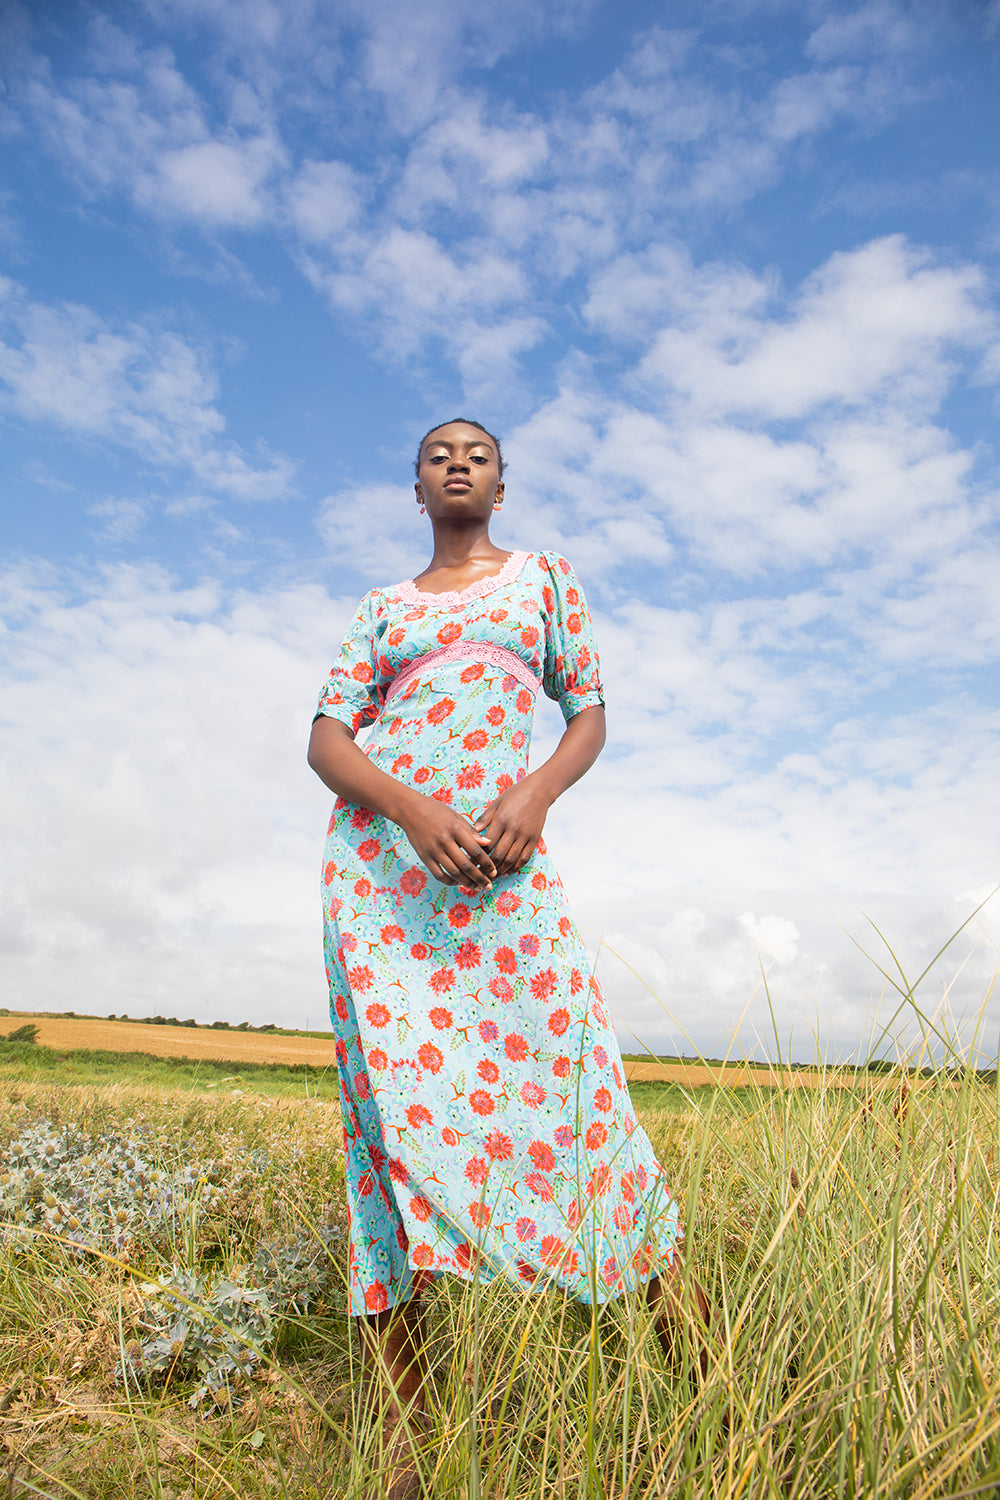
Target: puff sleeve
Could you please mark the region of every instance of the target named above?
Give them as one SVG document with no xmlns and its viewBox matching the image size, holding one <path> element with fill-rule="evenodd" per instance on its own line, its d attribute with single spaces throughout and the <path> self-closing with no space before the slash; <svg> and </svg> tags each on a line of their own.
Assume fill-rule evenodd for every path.
<svg viewBox="0 0 1000 1500">
<path fill-rule="evenodd" d="M 546 695 L 558 701 L 566 722 L 582 711 L 604 703 L 600 679 L 599 661 L 590 615 L 581 585 L 569 562 L 557 553 L 541 553 L 549 578 L 543 588 L 545 611 L 545 657 L 543 669 L 543 685 Z"/>
<path fill-rule="evenodd" d="M 385 606 L 380 591 L 374 590 L 363 598 L 342 642 L 338 656 L 320 693 L 314 720 L 322 716 L 334 718 L 348 725 L 353 733 L 375 721 L 384 703 L 386 689 L 394 672 L 379 650 L 384 629 Z"/>
</svg>

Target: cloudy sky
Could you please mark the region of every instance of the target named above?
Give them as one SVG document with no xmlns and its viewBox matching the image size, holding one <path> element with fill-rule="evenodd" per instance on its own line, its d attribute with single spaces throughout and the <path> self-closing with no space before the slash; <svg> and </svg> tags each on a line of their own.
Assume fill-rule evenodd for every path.
<svg viewBox="0 0 1000 1500">
<path fill-rule="evenodd" d="M 586 581 L 603 645 L 611 747 L 587 780 L 552 810 L 549 840 L 599 964 L 625 1047 L 721 1050 L 862 1053 L 898 1000 L 875 964 L 913 979 L 998 882 L 1000 563 L 996 426 L 1000 380 L 1000 4 L 990 0 L 508 0 L 92 0 L 0 4 L 2 191 L 0 195 L 0 417 L 3 423 L 3 613 L 0 945 L 9 1007 L 324 1025 L 317 870 L 329 799 L 302 759 L 315 695 L 358 595 L 421 569 L 428 546 L 412 497 L 411 451 L 425 427 L 462 411 L 501 432 L 510 461 L 501 545 L 564 550 Z M 995 1055 L 1000 1001 L 989 998 L 1000 947 L 1000 896 L 977 915 L 920 986 L 924 1009 Z M 559 714 L 541 714 L 536 751 L 552 743 Z"/>
</svg>

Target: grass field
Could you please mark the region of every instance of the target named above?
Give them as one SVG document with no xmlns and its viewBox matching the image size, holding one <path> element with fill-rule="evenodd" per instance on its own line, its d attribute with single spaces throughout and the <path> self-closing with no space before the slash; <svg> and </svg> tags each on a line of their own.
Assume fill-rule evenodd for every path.
<svg viewBox="0 0 1000 1500">
<path fill-rule="evenodd" d="M 997 1093 L 973 1076 L 929 1078 L 914 1091 L 896 1074 L 856 1088 L 772 1089 L 758 1069 L 738 1089 L 641 1082 L 634 1091 L 640 1115 L 686 1209 L 690 1267 L 710 1292 L 716 1315 L 705 1380 L 694 1363 L 667 1370 L 642 1306 L 612 1305 L 599 1318 L 552 1295 L 526 1301 L 504 1288 L 437 1283 L 429 1298 L 435 1365 L 433 1419 L 423 1462 L 429 1491 L 439 1497 L 840 1496 L 929 1497 L 991 1493 L 1000 1487 L 1000 1353 Z M 297 1096 L 266 1092 L 276 1073 L 181 1075 L 167 1059 L 117 1063 L 116 1082 L 73 1081 L 62 1062 L 46 1070 L 14 1043 L 0 1079 L 0 1217 L 7 1223 L 0 1255 L 0 1494 L 7 1500 L 36 1496 L 174 1500 L 365 1497 L 379 1494 L 379 1435 L 361 1401 L 344 1302 L 342 1161 L 338 1110 L 325 1098 L 306 1097 L 298 1063 L 286 1067 Z M 105 1237 L 96 1252 L 72 1243 L 96 1224 Z M 207 1059 L 194 1068 L 220 1070 L 232 1061 Z M 175 1069 L 150 1081 L 146 1064 Z M 139 1027 L 146 1042 L 169 1028 Z"/>
</svg>

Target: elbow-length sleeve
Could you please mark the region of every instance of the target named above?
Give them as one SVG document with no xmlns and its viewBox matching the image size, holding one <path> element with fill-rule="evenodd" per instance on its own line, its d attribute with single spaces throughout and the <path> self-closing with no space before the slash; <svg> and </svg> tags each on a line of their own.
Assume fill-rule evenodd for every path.
<svg viewBox="0 0 1000 1500">
<path fill-rule="evenodd" d="M 590 614 L 582 588 L 574 571 L 566 559 L 554 553 L 543 553 L 550 580 L 543 589 L 545 609 L 545 658 L 543 670 L 543 685 L 546 695 L 557 701 L 567 722 L 581 711 L 604 704 L 597 649 Z"/>
<path fill-rule="evenodd" d="M 392 671 L 380 654 L 380 617 L 383 612 L 376 590 L 363 598 L 342 642 L 338 656 L 320 693 L 314 720 L 322 716 L 334 718 L 348 725 L 353 733 L 374 722 L 381 710 Z"/>
</svg>

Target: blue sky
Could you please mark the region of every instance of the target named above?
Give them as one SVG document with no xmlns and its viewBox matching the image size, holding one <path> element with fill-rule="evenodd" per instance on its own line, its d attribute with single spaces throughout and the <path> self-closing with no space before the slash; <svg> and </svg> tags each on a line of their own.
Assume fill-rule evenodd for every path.
<svg viewBox="0 0 1000 1500">
<path fill-rule="evenodd" d="M 564 549 L 585 579 L 601 633 L 612 745 L 589 779 L 552 810 L 550 839 L 628 1045 L 754 1049 L 773 1027 L 796 1056 L 861 1049 L 890 1000 L 851 937 L 878 951 L 870 917 L 914 974 L 1000 880 L 996 826 L 1000 614 L 997 464 L 1000 6 L 993 0 L 659 4 L 460 4 L 286 0 L 125 0 L 109 5 L 42 2 L 1 10 L 0 419 L 3 423 L 3 842 L 9 867 L 0 924 L 11 1006 L 323 1024 L 316 876 L 327 798 L 301 760 L 313 697 L 358 594 L 420 570 L 428 550 L 410 490 L 414 442 L 431 423 L 463 411 L 501 432 L 510 466 L 501 544 Z M 986 906 L 924 983 L 924 1004 L 995 1051 L 999 900 Z M 539 755 L 558 727 L 541 717 Z"/>
</svg>

